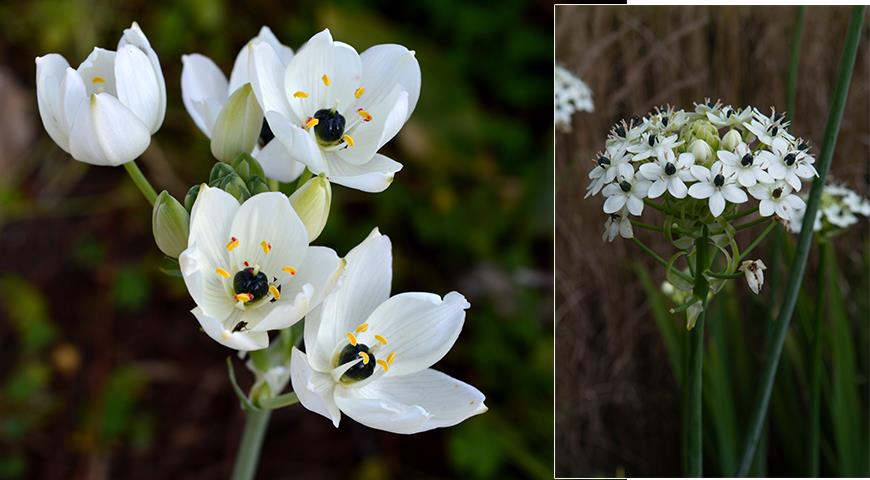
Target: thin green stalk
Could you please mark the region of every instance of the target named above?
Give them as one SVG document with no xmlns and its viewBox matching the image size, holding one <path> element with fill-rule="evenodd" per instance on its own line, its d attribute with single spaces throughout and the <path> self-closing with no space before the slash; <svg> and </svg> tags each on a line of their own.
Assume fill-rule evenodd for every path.
<svg viewBox="0 0 870 480">
<path fill-rule="evenodd" d="M 644 203 L 649 206 L 661 212 L 674 217 L 674 212 L 658 203 L 648 199 L 644 199 Z"/>
<path fill-rule="evenodd" d="M 630 221 L 632 225 L 637 227 L 640 228 L 658 232 L 662 232 L 663 230 L 662 228 L 657 226 L 641 222 L 631 219 Z"/>
<path fill-rule="evenodd" d="M 271 414 L 271 410 L 245 410 L 246 417 L 243 433 L 237 454 L 232 476 L 232 480 L 249 480 L 253 479 L 256 472 L 261 448 Z"/>
<path fill-rule="evenodd" d="M 660 256 L 654 251 L 636 237 L 631 238 L 643 251 L 649 255 L 664 267 L 667 267 L 668 262 Z M 673 273 L 687 282 L 692 283 L 693 279 L 682 272 L 674 268 L 671 268 Z"/>
<path fill-rule="evenodd" d="M 813 367 L 811 381 L 811 400 L 810 423 L 809 450 L 810 460 L 809 477 L 814 478 L 819 476 L 819 465 L 821 392 L 822 354 L 822 332 L 827 282 L 825 278 L 827 265 L 827 256 L 828 243 L 823 240 L 819 242 L 816 293 L 813 347 L 812 353 L 813 357 Z"/>
<path fill-rule="evenodd" d="M 739 262 L 746 258 L 750 252 L 760 244 L 764 239 L 778 224 L 776 221 L 771 220 L 769 225 L 763 230 L 761 234 L 756 237 L 749 245 L 749 246 L 742 251 L 738 257 L 737 262 Z"/>
<path fill-rule="evenodd" d="M 778 316 L 770 349 L 767 353 L 761 377 L 761 387 L 752 414 L 738 476 L 746 476 L 751 465 L 768 409 L 774 381 L 785 339 L 797 299 L 808 255 L 813 233 L 813 225 L 819 205 L 821 195 L 834 152 L 857 53 L 864 16 L 865 6 L 854 6 L 852 10 L 850 21 L 845 40 L 821 152 L 816 166 L 819 175 L 814 182 L 810 192 L 800 234 L 798 238 L 795 256 L 791 268 L 783 304 Z"/>
<path fill-rule="evenodd" d="M 766 222 L 771 220 L 770 217 L 760 217 L 760 218 L 738 225 L 734 227 L 736 231 L 744 230 L 744 229 L 752 227 Z"/>
<path fill-rule="evenodd" d="M 142 172 L 133 160 L 124 164 L 125 169 L 134 183 L 152 206 L 153 206 L 156 200 L 157 194 L 156 192 Z"/>
<path fill-rule="evenodd" d="M 795 21 L 795 28 L 793 34 L 791 46 L 791 56 L 788 74 L 787 91 L 787 106 L 785 114 L 787 121 L 791 122 L 796 104 L 796 96 L 800 49 L 804 27 L 804 21 L 806 6 L 802 5 L 798 7 L 797 17 Z"/>
<path fill-rule="evenodd" d="M 753 209 L 752 208 L 737 212 L 725 218 L 725 220 L 730 221 L 744 217 L 754 213 L 758 212 L 757 208 Z"/>
<path fill-rule="evenodd" d="M 701 477 L 703 472 L 702 385 L 704 330 L 704 322 L 706 314 L 709 284 L 705 276 L 700 273 L 706 270 L 709 265 L 709 245 L 706 225 L 702 234 L 695 242 L 696 267 L 694 271 L 699 272 L 695 277 L 693 289 L 693 295 L 702 302 L 703 308 L 696 321 L 694 328 L 688 333 L 689 341 L 688 367 L 686 405 L 683 406 L 688 412 L 685 418 L 686 422 L 685 444 L 686 452 L 685 473 L 687 477 Z"/>
</svg>

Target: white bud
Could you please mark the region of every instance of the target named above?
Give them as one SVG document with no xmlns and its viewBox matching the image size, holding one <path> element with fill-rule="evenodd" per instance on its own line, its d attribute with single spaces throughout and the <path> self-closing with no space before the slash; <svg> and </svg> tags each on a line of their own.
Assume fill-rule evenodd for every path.
<svg viewBox="0 0 870 480">
<path fill-rule="evenodd" d="M 702 164 L 706 163 L 713 159 L 713 153 L 712 149 L 708 143 L 704 140 L 700 139 L 695 139 L 690 146 L 690 151 L 694 156 L 697 163 Z"/>
<path fill-rule="evenodd" d="M 307 230 L 310 242 L 318 237 L 327 223 L 331 201 L 331 189 L 330 182 L 322 175 L 310 179 L 289 197 L 292 206 L 303 222 Z"/>
<path fill-rule="evenodd" d="M 743 142 L 741 135 L 738 131 L 732 129 L 728 132 L 727 132 L 720 143 L 720 147 L 721 149 L 733 152 L 739 144 Z"/>
<path fill-rule="evenodd" d="M 740 271 L 744 272 L 749 288 L 753 293 L 758 294 L 764 282 L 763 271 L 766 267 L 761 260 L 747 260 L 742 262 L 739 268 Z"/>
<path fill-rule="evenodd" d="M 189 214 L 183 205 L 166 191 L 162 191 L 158 196 L 155 202 L 152 213 L 152 229 L 156 244 L 165 255 L 176 258 L 187 248 L 189 231 Z"/>
<path fill-rule="evenodd" d="M 241 154 L 250 154 L 256 145 L 261 130 L 264 117 L 262 110 L 257 101 L 250 84 L 246 84 L 237 89 L 229 98 L 216 119 L 211 138 L 211 151 L 215 158 L 224 162 L 232 162 Z"/>
</svg>

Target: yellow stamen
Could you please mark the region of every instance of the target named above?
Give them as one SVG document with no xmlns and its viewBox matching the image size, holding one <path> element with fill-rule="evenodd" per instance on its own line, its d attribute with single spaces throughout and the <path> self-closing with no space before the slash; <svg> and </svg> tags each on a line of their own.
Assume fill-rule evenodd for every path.
<svg viewBox="0 0 870 480">
<path fill-rule="evenodd" d="M 362 352 L 362 351 L 357 354 L 363 359 L 363 364 L 366 365 L 369 363 L 370 359 L 369 355 L 365 352 Z"/>
<path fill-rule="evenodd" d="M 226 246 L 227 251 L 231 251 L 236 248 L 239 244 L 239 242 L 237 238 L 232 236 L 230 241 Z"/>
<path fill-rule="evenodd" d="M 369 325 L 366 323 L 364 323 L 360 325 L 355 329 L 356 334 L 357 333 L 362 333 L 368 330 Z"/>
<path fill-rule="evenodd" d="M 349 342 L 352 346 L 356 346 L 358 342 L 357 343 L 357 338 L 354 336 L 352 332 L 347 332 L 346 334 L 346 338 L 347 336 Z"/>
<path fill-rule="evenodd" d="M 253 295 L 249 293 L 240 293 L 235 295 L 235 299 L 240 302 L 245 303 L 249 302 L 253 299 Z"/>
<path fill-rule="evenodd" d="M 264 253 L 269 253 L 271 249 L 272 248 L 270 243 L 264 240 L 260 244 L 261 248 L 263 249 Z"/>
<path fill-rule="evenodd" d="M 269 285 L 269 291 L 275 300 L 280 299 L 280 292 L 277 287 L 273 285 Z"/>
<path fill-rule="evenodd" d="M 383 360 L 377 360 L 377 364 L 383 368 L 385 372 L 389 370 L 389 364 Z"/>
<path fill-rule="evenodd" d="M 360 107 L 357 111 L 358 115 L 363 119 L 363 121 L 367 122 L 371 121 L 373 117 L 370 113 L 365 110 L 361 108 Z"/>
<path fill-rule="evenodd" d="M 95 86 L 97 84 L 101 84 L 105 83 L 105 79 L 103 77 L 99 76 L 94 76 L 92 80 L 92 82 Z"/>
<path fill-rule="evenodd" d="M 330 84 L 330 79 L 328 75 L 326 74 L 325 73 L 322 77 L 322 80 L 325 86 L 329 86 Z"/>
<path fill-rule="evenodd" d="M 344 141 L 349 145 L 347 146 L 353 147 L 355 142 L 353 138 L 350 135 L 346 134 L 343 137 Z"/>
<path fill-rule="evenodd" d="M 374 335 L 374 337 L 379 343 L 383 345 L 387 345 L 388 343 L 387 339 L 384 337 L 380 335 Z"/>
<path fill-rule="evenodd" d="M 290 266 L 286 266 L 282 268 L 282 271 L 289 274 L 289 275 L 294 276 L 296 275 L 297 271 L 294 267 Z"/>
<path fill-rule="evenodd" d="M 363 94 L 365 90 L 363 87 L 360 87 L 356 89 L 354 93 L 355 98 L 359 99 Z"/>
<path fill-rule="evenodd" d="M 317 118 L 311 117 L 310 117 L 305 124 L 305 128 L 308 129 L 312 128 L 319 124 L 319 120 Z"/>
<path fill-rule="evenodd" d="M 224 278 L 228 278 L 230 277 L 230 273 L 225 270 L 225 269 L 219 267 L 215 270 L 217 274 Z"/>
<path fill-rule="evenodd" d="M 297 91 L 293 93 L 293 96 L 296 98 L 308 98 L 308 93 L 301 91 Z"/>
<path fill-rule="evenodd" d="M 387 364 L 392 365 L 393 361 L 394 362 L 396 354 L 394 353 L 396 352 L 392 352 L 387 356 L 386 360 Z"/>
</svg>

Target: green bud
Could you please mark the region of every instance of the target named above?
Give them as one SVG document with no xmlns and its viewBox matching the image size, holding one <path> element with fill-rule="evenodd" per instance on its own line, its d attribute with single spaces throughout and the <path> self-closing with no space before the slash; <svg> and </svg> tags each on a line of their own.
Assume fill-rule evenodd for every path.
<svg viewBox="0 0 870 480">
<path fill-rule="evenodd" d="M 739 144 L 743 141 L 741 134 L 737 131 L 731 128 L 724 136 L 720 144 L 721 149 L 733 152 Z"/>
<path fill-rule="evenodd" d="M 235 160 L 231 163 L 232 167 L 239 176 L 246 181 L 250 180 L 252 176 L 257 176 L 262 179 L 267 178 L 261 166 L 256 159 L 254 159 L 250 154 L 244 153 L 237 156 Z"/>
<path fill-rule="evenodd" d="M 226 178 L 217 186 L 236 198 L 241 203 L 251 197 L 251 194 L 243 180 L 237 174 Z"/>
<path fill-rule="evenodd" d="M 696 163 L 708 165 L 714 161 L 714 154 L 710 145 L 705 140 L 697 139 L 690 144 L 689 151 L 694 155 Z"/>
<path fill-rule="evenodd" d="M 319 236 L 326 224 L 329 213 L 331 201 L 331 189 L 330 182 L 322 175 L 310 179 L 289 197 L 292 206 L 303 222 L 307 230 L 310 242 L 314 240 Z"/>
<path fill-rule="evenodd" d="M 157 196 L 152 213 L 152 230 L 158 248 L 167 256 L 176 258 L 187 248 L 190 216 L 188 212 L 181 203 L 164 190 Z"/>
<path fill-rule="evenodd" d="M 217 186 L 226 179 L 236 175 L 234 168 L 228 164 L 219 162 L 216 162 L 209 175 L 208 185 L 213 187 Z"/>
<path fill-rule="evenodd" d="M 224 162 L 231 162 L 242 153 L 249 153 L 254 149 L 261 130 L 264 117 L 263 113 L 255 97 L 250 84 L 246 84 L 237 89 L 229 98 L 216 119 L 211 138 L 211 151 L 214 157 Z"/>
<path fill-rule="evenodd" d="M 194 204 L 198 196 L 200 190 L 201 184 L 198 184 L 191 187 L 186 194 L 184 200 L 184 206 L 187 211 L 191 212 Z"/>
<path fill-rule="evenodd" d="M 261 177 L 256 175 L 252 175 L 246 183 L 248 189 L 252 196 L 261 193 L 270 191 L 269 187 L 265 180 Z"/>
<path fill-rule="evenodd" d="M 684 141 L 686 145 L 691 145 L 697 138 L 705 141 L 711 149 L 715 151 L 719 148 L 720 139 L 717 128 L 707 120 L 703 119 L 698 119 L 684 125 L 680 132 L 680 139 Z"/>
</svg>

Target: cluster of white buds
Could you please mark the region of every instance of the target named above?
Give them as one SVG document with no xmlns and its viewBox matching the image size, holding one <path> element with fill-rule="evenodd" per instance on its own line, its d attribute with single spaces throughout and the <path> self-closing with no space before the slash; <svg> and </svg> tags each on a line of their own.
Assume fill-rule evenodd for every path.
<svg viewBox="0 0 870 480">
<path fill-rule="evenodd" d="M 870 201 L 842 184 L 830 183 L 824 186 L 814 224 L 814 231 L 824 233 L 837 233 L 857 223 L 861 216 L 866 217 L 870 216 Z M 787 226 L 789 231 L 796 234 L 800 232 L 805 212 L 805 209 L 799 209 L 791 218 Z"/>
<path fill-rule="evenodd" d="M 571 117 L 575 111 L 594 111 L 591 91 L 587 85 L 568 70 L 556 64 L 554 76 L 554 125 L 563 131 L 570 131 L 571 127 Z"/>
</svg>

